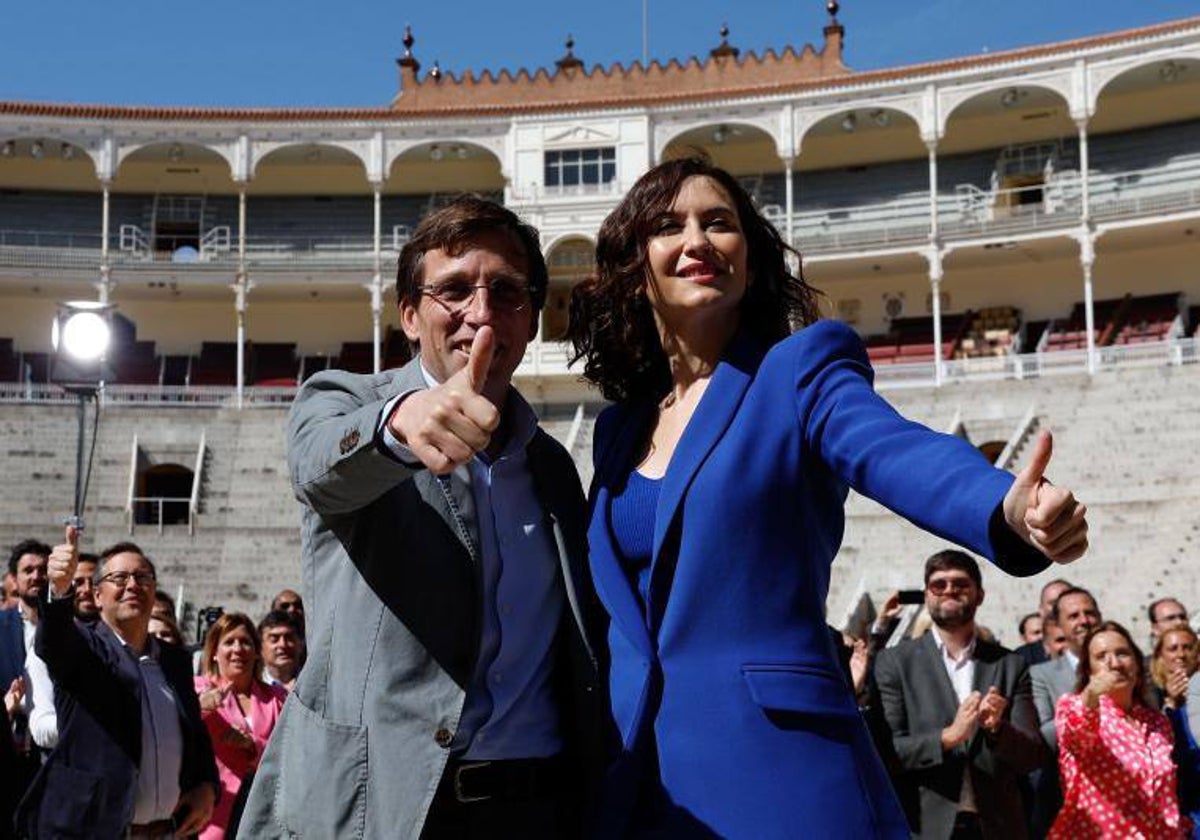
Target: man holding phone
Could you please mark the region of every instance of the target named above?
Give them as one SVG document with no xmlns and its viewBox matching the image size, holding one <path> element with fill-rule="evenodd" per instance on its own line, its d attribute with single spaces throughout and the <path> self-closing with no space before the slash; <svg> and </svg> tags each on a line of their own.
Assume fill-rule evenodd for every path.
<svg viewBox="0 0 1200 840">
<path fill-rule="evenodd" d="M 907 640 L 878 654 L 875 673 L 879 701 L 901 771 L 901 786 L 919 794 L 919 806 L 909 809 L 914 837 L 1025 837 L 1026 825 L 1017 779 L 1040 764 L 1045 752 L 1038 729 L 1027 666 L 1020 656 L 978 637 L 974 615 L 984 596 L 979 566 L 971 556 L 954 549 L 934 554 L 926 561 L 924 601 L 934 627 L 920 639 Z"/>
<path fill-rule="evenodd" d="M 156 585 L 154 565 L 134 543 L 120 543 L 101 553 L 97 596 L 101 621 L 88 626 L 74 620 L 73 579 L 78 562 L 77 531 L 68 525 L 65 542 L 52 550 L 47 566 L 50 594 L 37 629 L 35 647 L 55 683 L 60 739 L 18 808 L 17 824 L 29 837 L 166 838 L 195 834 L 207 824 L 217 797 L 217 770 L 193 685 L 189 656 L 148 636 L 148 627 Z"/>
</svg>

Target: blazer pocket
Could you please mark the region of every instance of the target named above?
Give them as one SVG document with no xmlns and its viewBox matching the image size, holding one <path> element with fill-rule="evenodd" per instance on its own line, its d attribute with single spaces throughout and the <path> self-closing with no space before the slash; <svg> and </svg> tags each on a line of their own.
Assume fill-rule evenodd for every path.
<svg viewBox="0 0 1200 840">
<path fill-rule="evenodd" d="M 43 796 L 38 817 L 38 828 L 40 836 L 60 838 L 88 837 L 101 820 L 106 783 L 102 776 L 55 762 L 48 767 L 43 790 Z"/>
<path fill-rule="evenodd" d="M 289 699 L 275 735 L 281 739 L 277 788 L 274 800 L 275 819 L 282 828 L 297 837 L 362 837 L 364 832 L 366 790 L 368 774 L 368 737 L 366 727 L 332 722 L 307 707 L 294 693 Z"/>
<path fill-rule="evenodd" d="M 822 668 L 800 664 L 744 664 L 741 669 L 753 701 L 766 711 L 839 718 L 858 718 L 858 712 L 849 688 L 843 678 Z"/>
</svg>

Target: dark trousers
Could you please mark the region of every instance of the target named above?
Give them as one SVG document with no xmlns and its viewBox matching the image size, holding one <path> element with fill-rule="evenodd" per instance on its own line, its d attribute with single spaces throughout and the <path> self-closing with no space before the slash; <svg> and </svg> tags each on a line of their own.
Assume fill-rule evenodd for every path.
<svg viewBox="0 0 1200 840">
<path fill-rule="evenodd" d="M 570 835 L 569 821 L 562 794 L 565 789 L 560 764 L 552 760 L 487 762 L 482 772 L 473 775 L 467 766 L 462 777 L 456 780 L 461 765 L 451 762 L 436 793 L 422 832 L 422 840 L 486 840 L 515 837 L 531 840 L 556 840 Z"/>
</svg>

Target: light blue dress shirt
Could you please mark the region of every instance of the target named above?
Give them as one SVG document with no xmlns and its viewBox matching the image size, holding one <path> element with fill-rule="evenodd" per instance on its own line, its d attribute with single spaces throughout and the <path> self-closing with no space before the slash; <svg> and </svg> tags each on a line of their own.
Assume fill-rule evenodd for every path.
<svg viewBox="0 0 1200 840">
<path fill-rule="evenodd" d="M 455 473 L 471 487 L 478 523 L 476 553 L 481 564 L 482 605 L 480 650 L 451 751 L 472 761 L 546 757 L 558 754 L 563 749 L 553 688 L 554 643 L 564 606 L 552 529 L 535 493 L 525 451 L 537 429 L 537 417 L 526 401 L 512 388 L 504 410 L 509 437 L 501 454 L 492 462 L 482 452 Z M 386 421 L 408 392 L 393 399 L 381 414 L 381 434 L 391 453 L 408 464 L 416 460 L 412 452 L 391 434 Z M 422 374 L 431 388 L 438 383 L 422 365 Z"/>
</svg>

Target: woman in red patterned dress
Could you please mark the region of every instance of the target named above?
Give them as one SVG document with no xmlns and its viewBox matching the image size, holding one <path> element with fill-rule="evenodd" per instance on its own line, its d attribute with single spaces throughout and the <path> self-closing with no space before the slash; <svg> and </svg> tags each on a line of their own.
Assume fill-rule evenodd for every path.
<svg viewBox="0 0 1200 840">
<path fill-rule="evenodd" d="M 1191 828 L 1181 821 L 1176 791 L 1176 768 L 1172 758 L 1173 737 L 1169 720 L 1146 703 L 1143 656 L 1125 628 L 1110 620 L 1094 628 L 1086 638 L 1080 663 L 1076 693 L 1063 695 L 1058 702 L 1055 719 L 1060 751 L 1058 763 L 1065 802 L 1051 829 L 1049 838 L 1183 838 Z"/>
</svg>

